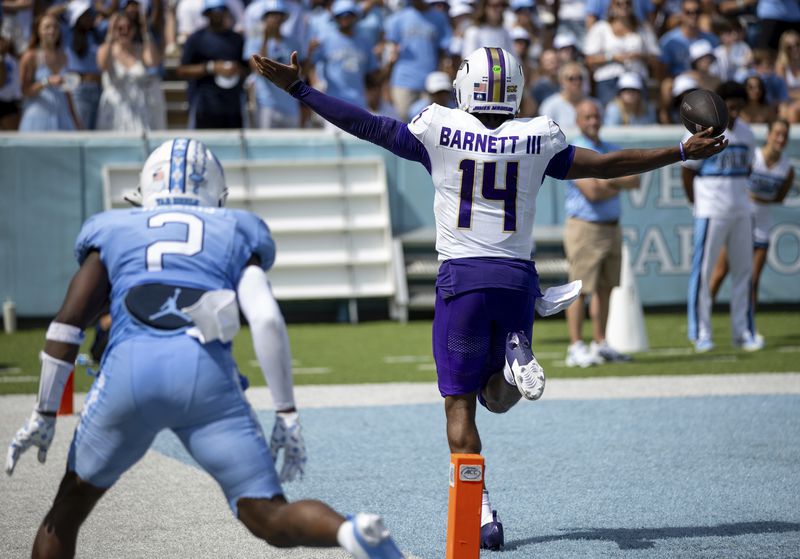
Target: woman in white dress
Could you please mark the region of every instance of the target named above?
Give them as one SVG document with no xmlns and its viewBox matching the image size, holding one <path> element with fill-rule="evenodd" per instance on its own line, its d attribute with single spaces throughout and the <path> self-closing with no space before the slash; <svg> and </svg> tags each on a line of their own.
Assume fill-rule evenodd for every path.
<svg viewBox="0 0 800 559">
<path fill-rule="evenodd" d="M 98 65 L 102 73 L 103 92 L 100 101 L 97 120 L 97 130 L 139 131 L 165 128 L 165 104 L 158 74 L 161 56 L 157 47 L 147 31 L 143 35 L 143 44 L 134 42 L 134 25 L 130 17 L 124 14 L 115 14 L 111 19 L 106 40 L 98 49 L 97 58 Z M 147 29 L 145 24 L 141 29 Z"/>
<path fill-rule="evenodd" d="M 592 72 L 595 85 L 595 96 L 604 104 L 610 102 L 617 93 L 617 79 L 626 72 L 636 72 L 647 82 L 651 68 L 655 68 L 660 54 L 660 48 L 653 32 L 647 24 L 638 22 L 634 14 L 631 0 L 612 0 L 609 6 L 607 19 L 596 22 L 587 33 L 584 45 L 584 52 L 587 64 Z"/>
<path fill-rule="evenodd" d="M 753 331 L 755 332 L 755 312 L 758 300 L 760 277 L 765 266 L 770 246 L 770 234 L 772 226 L 772 208 L 783 203 L 794 181 L 795 172 L 790 160 L 784 152 L 790 136 L 790 122 L 780 118 L 769 122 L 766 143 L 762 148 L 756 150 L 749 178 L 749 193 L 753 208 L 753 265 L 749 317 Z M 727 252 L 724 247 L 719 256 L 710 281 L 712 300 L 715 300 L 724 279 L 728 272 Z"/>
</svg>

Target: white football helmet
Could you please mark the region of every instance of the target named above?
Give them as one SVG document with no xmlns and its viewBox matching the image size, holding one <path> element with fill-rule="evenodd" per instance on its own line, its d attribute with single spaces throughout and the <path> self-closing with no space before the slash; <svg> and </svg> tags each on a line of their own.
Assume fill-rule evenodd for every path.
<svg viewBox="0 0 800 559">
<path fill-rule="evenodd" d="M 228 193 L 222 167 L 219 161 L 207 146 L 200 141 L 183 138 L 166 141 L 153 151 L 146 161 L 140 175 L 139 189 L 141 196 L 141 206 L 148 207 L 176 204 L 218 207 L 223 207 Z"/>
<path fill-rule="evenodd" d="M 453 84 L 455 92 L 458 108 L 470 113 L 516 114 L 519 110 L 524 90 L 524 78 L 522 68 L 514 56 L 506 50 L 495 47 L 484 47 L 476 50 L 462 61 Z"/>
</svg>

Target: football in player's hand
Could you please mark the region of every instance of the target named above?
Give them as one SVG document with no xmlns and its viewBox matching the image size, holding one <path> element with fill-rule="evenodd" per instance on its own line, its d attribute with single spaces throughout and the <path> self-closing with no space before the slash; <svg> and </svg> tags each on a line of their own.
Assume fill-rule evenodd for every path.
<svg viewBox="0 0 800 559">
<path fill-rule="evenodd" d="M 708 128 L 713 127 L 711 135 L 716 137 L 722 134 L 727 127 L 729 117 L 726 105 L 720 96 L 710 90 L 697 89 L 686 94 L 681 101 L 680 110 L 681 119 L 686 128 L 693 134 Z"/>
</svg>

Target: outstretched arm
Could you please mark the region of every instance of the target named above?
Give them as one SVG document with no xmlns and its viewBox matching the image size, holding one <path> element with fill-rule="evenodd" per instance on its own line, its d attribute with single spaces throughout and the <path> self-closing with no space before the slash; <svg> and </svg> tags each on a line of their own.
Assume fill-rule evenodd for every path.
<svg viewBox="0 0 800 559">
<path fill-rule="evenodd" d="M 422 163 L 430 172 L 430 159 L 424 147 L 409 131 L 406 124 L 395 119 L 375 115 L 342 100 L 326 95 L 303 83 L 299 78 L 299 67 L 297 59 L 297 52 L 292 52 L 290 65 L 285 65 L 266 57 L 254 55 L 252 60 L 258 72 L 279 87 L 285 90 L 327 120 L 341 129 L 359 138 L 372 142 L 403 158 Z"/>
<path fill-rule="evenodd" d="M 680 147 L 644 149 L 629 149 L 614 151 L 605 154 L 601 154 L 588 149 L 576 148 L 572 164 L 566 178 L 571 179 L 589 178 L 589 177 L 606 179 L 642 173 L 687 159 L 705 159 L 723 150 L 729 142 L 721 137 L 714 138 L 710 137 L 711 127 L 692 136 L 683 143 L 684 158 L 681 157 Z"/>
<path fill-rule="evenodd" d="M 258 258 L 253 256 L 245 268 L 236 289 L 240 307 L 250 326 L 254 349 L 261 369 L 270 391 L 276 410 L 276 418 L 270 440 L 270 449 L 273 459 L 277 463 L 279 451 L 284 450 L 283 464 L 279 474 L 281 481 L 290 481 L 303 476 L 307 459 L 305 445 L 295 405 L 289 339 L 284 319 L 272 292 L 265 273 L 258 264 Z"/>
</svg>

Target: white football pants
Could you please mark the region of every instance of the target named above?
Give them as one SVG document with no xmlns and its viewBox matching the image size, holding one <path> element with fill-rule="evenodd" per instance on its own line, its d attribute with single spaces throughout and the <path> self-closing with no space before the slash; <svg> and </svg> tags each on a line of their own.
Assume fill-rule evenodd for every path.
<svg viewBox="0 0 800 559">
<path fill-rule="evenodd" d="M 712 302 L 709 282 L 721 249 L 725 245 L 728 255 L 729 277 L 731 281 L 730 305 L 731 329 L 734 343 L 740 342 L 746 334 L 753 331 L 750 312 L 751 302 L 752 261 L 753 255 L 752 216 L 729 218 L 695 218 L 694 237 L 694 249 L 688 294 L 688 338 L 693 341 L 712 338 L 711 318 Z"/>
</svg>

